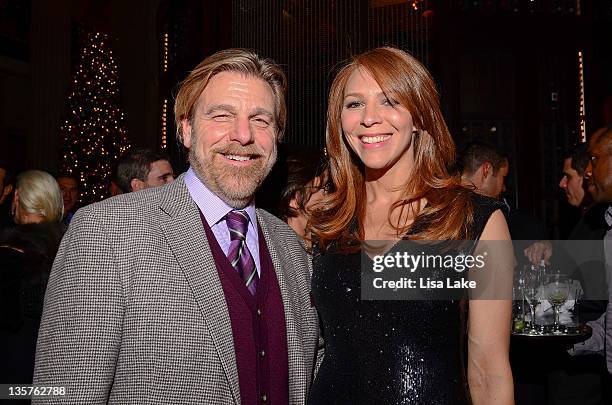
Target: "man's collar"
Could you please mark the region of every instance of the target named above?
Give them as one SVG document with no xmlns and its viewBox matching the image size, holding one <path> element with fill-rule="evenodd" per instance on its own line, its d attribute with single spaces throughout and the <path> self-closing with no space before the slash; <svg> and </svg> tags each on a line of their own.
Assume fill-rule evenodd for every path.
<svg viewBox="0 0 612 405">
<path fill-rule="evenodd" d="M 608 227 L 612 227 L 612 205 L 609 205 L 607 209 L 604 216 L 606 222 L 608 226 Z"/>
<path fill-rule="evenodd" d="M 185 183 L 191 196 L 211 227 L 221 221 L 231 211 L 235 209 L 230 206 L 209 189 L 197 176 L 192 168 L 189 168 L 185 176 Z M 244 209 L 248 214 L 252 224 L 255 225 L 257 221 L 254 200 Z"/>
</svg>

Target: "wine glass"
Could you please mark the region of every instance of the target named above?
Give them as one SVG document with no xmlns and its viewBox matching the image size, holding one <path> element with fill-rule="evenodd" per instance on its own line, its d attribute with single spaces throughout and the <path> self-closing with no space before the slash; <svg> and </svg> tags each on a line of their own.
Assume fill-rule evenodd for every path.
<svg viewBox="0 0 612 405">
<path fill-rule="evenodd" d="M 531 316 L 531 325 L 529 329 L 530 333 L 537 333 L 536 310 L 537 307 L 540 303 L 541 296 L 542 276 L 540 269 L 534 265 L 528 265 L 524 267 L 523 280 L 523 295 L 530 308 Z"/>
<path fill-rule="evenodd" d="M 523 282 L 522 278 L 519 278 L 513 287 L 512 325 L 512 329 L 513 333 L 521 333 L 525 332 L 525 303 L 523 295 Z"/>
<path fill-rule="evenodd" d="M 554 312 L 553 334 L 558 334 L 563 333 L 560 331 L 559 314 L 559 308 L 567 301 L 569 294 L 569 285 L 570 285 L 568 276 L 561 274 L 551 274 L 546 276 L 546 297 L 553 308 Z"/>
</svg>

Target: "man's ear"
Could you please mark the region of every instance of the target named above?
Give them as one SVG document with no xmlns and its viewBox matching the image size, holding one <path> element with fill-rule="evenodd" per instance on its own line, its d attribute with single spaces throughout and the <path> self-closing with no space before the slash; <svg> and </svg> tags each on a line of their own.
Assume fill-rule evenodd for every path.
<svg viewBox="0 0 612 405">
<path fill-rule="evenodd" d="M 182 138 L 182 142 L 184 146 L 188 149 L 191 147 L 192 143 L 192 126 L 189 119 L 183 119 L 181 120 Z"/>
<path fill-rule="evenodd" d="M 143 181 L 139 179 L 135 178 L 130 181 L 130 185 L 132 189 L 133 192 L 137 191 L 142 190 L 145 188 L 145 185 Z"/>
<path fill-rule="evenodd" d="M 482 165 L 482 173 L 484 178 L 486 178 L 493 174 L 493 169 L 492 165 L 488 162 L 484 162 Z"/>
</svg>

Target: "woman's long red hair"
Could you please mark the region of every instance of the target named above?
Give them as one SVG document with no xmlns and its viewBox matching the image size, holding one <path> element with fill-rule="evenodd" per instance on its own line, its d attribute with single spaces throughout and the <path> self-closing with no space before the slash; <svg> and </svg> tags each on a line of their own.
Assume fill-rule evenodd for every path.
<svg viewBox="0 0 612 405">
<path fill-rule="evenodd" d="M 468 229 L 473 221 L 473 203 L 470 197 L 471 191 L 463 187 L 459 175 L 450 173 L 449 169 L 455 160 L 455 145 L 441 113 L 438 94 L 433 79 L 425 67 L 413 57 L 402 51 L 391 47 L 383 47 L 371 50 L 356 56 L 339 71 L 332 84 L 329 95 L 326 141 L 332 190 L 311 213 L 308 227 L 319 247 L 323 250 L 333 241 L 339 241 L 341 246 L 364 239 L 363 221 L 365 216 L 366 196 L 363 165 L 345 141 L 341 126 L 341 115 L 343 107 L 344 90 L 351 75 L 357 69 L 364 69 L 374 78 L 386 95 L 396 100 L 409 111 L 417 131 L 413 137 L 414 165 L 413 173 L 407 173 L 400 200 L 394 203 L 389 214 L 394 210 L 412 209 L 416 215 L 414 223 L 427 223 L 427 227 L 410 230 L 411 226 L 393 225 L 401 236 L 412 230 L 410 238 L 426 240 L 440 240 L 465 239 L 469 237 Z M 428 201 L 425 207 L 419 207 L 419 201 L 424 198 Z"/>
</svg>

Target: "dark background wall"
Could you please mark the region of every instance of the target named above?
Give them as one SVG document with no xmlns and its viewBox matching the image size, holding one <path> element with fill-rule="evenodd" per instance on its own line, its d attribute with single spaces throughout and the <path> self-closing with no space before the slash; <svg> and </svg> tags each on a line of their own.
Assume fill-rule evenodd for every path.
<svg viewBox="0 0 612 405">
<path fill-rule="evenodd" d="M 162 143 L 162 105 L 166 98 L 169 110 L 166 146 L 178 167 L 185 161 L 173 139 L 172 95 L 178 82 L 202 59 L 216 50 L 232 46 L 251 47 L 283 64 L 290 80 L 288 142 L 318 147 L 324 144 L 324 119 L 327 89 L 338 63 L 353 52 L 389 43 L 411 52 L 429 67 L 438 83 L 447 122 L 459 146 L 476 137 L 489 139 L 507 151 L 512 165 L 507 187 L 513 204 L 548 221 L 552 230 L 565 209 L 557 187 L 561 150 L 579 139 L 579 114 L 578 51 L 584 52 L 587 133 L 612 120 L 612 44 L 606 30 L 612 21 L 612 1 L 540 0 L 450 0 L 446 1 L 380 0 L 174 0 L 0 0 L 0 153 L 19 169 L 36 168 L 54 171 L 57 167 L 61 125 L 79 44 L 74 32 L 77 26 L 110 34 L 119 68 L 122 107 L 126 113 L 127 132 L 133 145 L 159 147 Z M 168 34 L 168 70 L 162 68 L 164 34 Z"/>
</svg>

